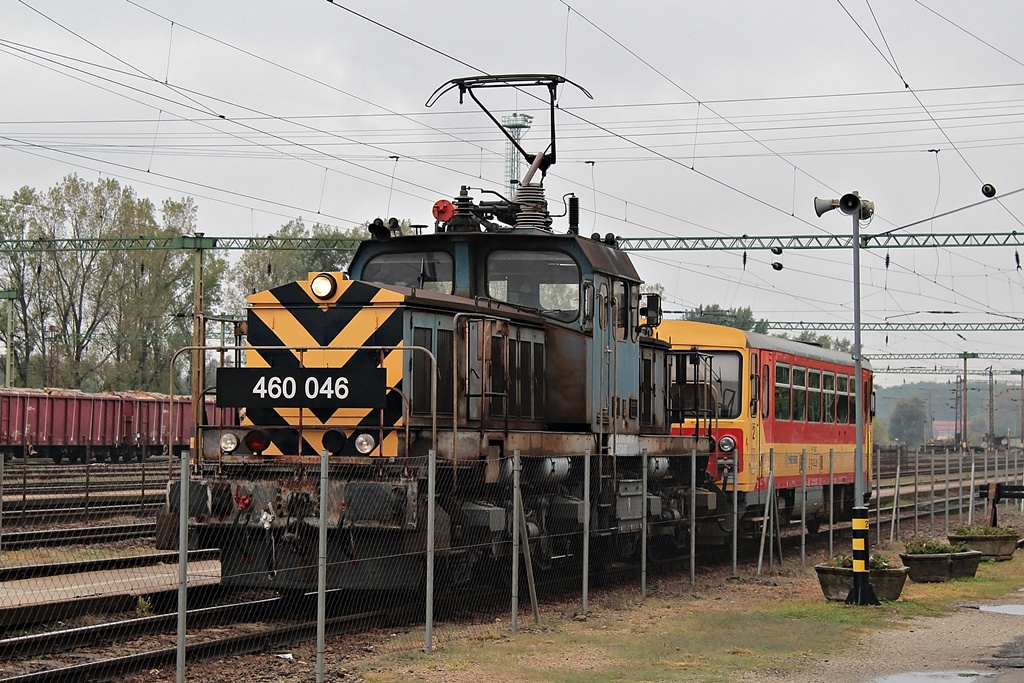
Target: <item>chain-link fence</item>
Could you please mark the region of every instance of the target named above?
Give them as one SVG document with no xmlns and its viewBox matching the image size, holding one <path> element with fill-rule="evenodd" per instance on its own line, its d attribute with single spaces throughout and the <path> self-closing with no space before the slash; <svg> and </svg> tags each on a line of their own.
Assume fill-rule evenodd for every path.
<svg viewBox="0 0 1024 683">
<path fill-rule="evenodd" d="M 3 678 L 72 681 L 160 669 L 164 680 L 202 680 L 202 659 L 257 651 L 304 659 L 328 680 L 346 663 L 343 652 L 432 651 L 454 640 L 501 638 L 524 628 L 551 627 L 567 617 L 586 618 L 593 591 L 612 583 L 643 599 L 651 573 L 674 572 L 678 583 L 691 582 L 711 555 L 725 562 L 739 550 L 758 554 L 760 571 L 792 558 L 797 542 L 803 563 L 807 528 L 833 528 L 842 497 L 835 492 L 836 466 L 848 453 L 766 452 L 756 490 L 739 490 L 727 462 L 715 485 L 690 454 L 673 458 L 591 454 L 555 457 L 532 453 L 495 454 L 484 467 L 457 467 L 432 453 L 404 460 L 401 471 L 354 470 L 328 456 L 304 456 L 299 467 L 248 466 L 218 480 L 191 463 L 191 456 L 140 462 L 57 465 L 27 455 L 4 462 L 0 540 Z M 877 542 L 899 537 L 902 523 L 934 535 L 963 523 L 984 523 L 986 511 L 980 492 L 989 482 L 1022 483 L 1019 453 L 911 455 L 874 462 L 871 507 Z M 154 506 L 160 506 L 162 534 L 157 537 Z M 800 541 L 781 539 L 796 532 Z"/>
</svg>

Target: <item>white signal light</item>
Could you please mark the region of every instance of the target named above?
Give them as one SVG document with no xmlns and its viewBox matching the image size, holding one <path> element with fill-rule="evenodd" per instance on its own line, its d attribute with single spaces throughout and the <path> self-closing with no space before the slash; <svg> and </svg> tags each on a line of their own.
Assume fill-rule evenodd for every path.
<svg viewBox="0 0 1024 683">
<path fill-rule="evenodd" d="M 355 449 L 361 454 L 366 455 L 372 452 L 376 447 L 376 442 L 374 438 L 371 434 L 363 433 L 357 436 L 355 440 Z"/>
<path fill-rule="evenodd" d="M 735 450 L 736 446 L 736 441 L 732 436 L 726 435 L 721 438 L 719 442 L 719 449 L 724 453 L 731 453 Z"/>
<path fill-rule="evenodd" d="M 320 299 L 327 299 L 334 295 L 337 290 L 337 282 L 333 275 L 329 273 L 319 273 L 312 281 L 310 286 L 313 294 Z"/>
<path fill-rule="evenodd" d="M 239 442 L 238 437 L 234 434 L 229 432 L 221 435 L 220 440 L 220 447 L 222 452 L 227 453 L 232 453 L 237 449 Z"/>
</svg>

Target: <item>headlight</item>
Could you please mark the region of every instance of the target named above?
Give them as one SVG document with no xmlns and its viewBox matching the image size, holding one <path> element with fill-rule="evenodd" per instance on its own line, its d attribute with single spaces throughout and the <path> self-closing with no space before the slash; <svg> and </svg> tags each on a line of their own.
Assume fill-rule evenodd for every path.
<svg viewBox="0 0 1024 683">
<path fill-rule="evenodd" d="M 363 433 L 357 436 L 355 440 L 355 449 L 361 454 L 366 455 L 372 452 L 376 447 L 376 442 L 374 438 L 371 434 Z"/>
<path fill-rule="evenodd" d="M 333 275 L 329 273 L 319 273 L 312 281 L 310 286 L 313 294 L 320 299 L 328 299 L 337 291 L 337 282 Z"/>
<path fill-rule="evenodd" d="M 735 450 L 736 446 L 736 440 L 731 436 L 727 435 L 722 437 L 719 443 L 719 449 L 724 453 L 731 453 Z"/>
<path fill-rule="evenodd" d="M 220 438 L 220 448 L 223 453 L 232 453 L 237 449 L 239 442 L 237 436 L 232 433 L 223 433 Z"/>
</svg>

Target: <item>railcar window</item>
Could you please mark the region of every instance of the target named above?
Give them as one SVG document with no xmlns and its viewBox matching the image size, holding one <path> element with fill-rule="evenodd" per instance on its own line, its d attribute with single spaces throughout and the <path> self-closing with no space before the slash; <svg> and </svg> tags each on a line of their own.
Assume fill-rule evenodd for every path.
<svg viewBox="0 0 1024 683">
<path fill-rule="evenodd" d="M 440 251 L 428 251 L 415 253 L 386 253 L 373 258 L 364 266 L 361 279 L 373 282 L 411 287 L 449 294 L 453 291 L 453 260 L 450 254 Z"/>
<path fill-rule="evenodd" d="M 816 369 L 809 369 L 808 375 L 807 414 L 807 422 L 821 422 L 821 371 Z"/>
<path fill-rule="evenodd" d="M 835 423 L 835 374 L 830 372 L 825 372 L 822 377 L 823 391 L 823 422 L 828 423 Z"/>
<path fill-rule="evenodd" d="M 847 376 L 841 374 L 837 376 L 837 395 L 836 418 L 836 423 L 845 424 L 849 423 L 849 407 L 848 380 Z"/>
<path fill-rule="evenodd" d="M 546 316 L 568 322 L 578 318 L 580 303 L 580 271 L 574 260 L 568 254 L 546 251 L 495 251 L 489 255 L 487 262 L 487 290 L 489 298 L 538 309 Z"/>
<path fill-rule="evenodd" d="M 792 373 L 793 411 L 792 419 L 795 421 L 804 421 L 806 417 L 806 402 L 807 398 L 806 389 L 806 368 L 795 366 Z"/>
<path fill-rule="evenodd" d="M 790 420 L 791 397 L 790 376 L 790 366 L 780 363 L 776 363 L 775 370 L 775 418 L 781 420 Z"/>
</svg>

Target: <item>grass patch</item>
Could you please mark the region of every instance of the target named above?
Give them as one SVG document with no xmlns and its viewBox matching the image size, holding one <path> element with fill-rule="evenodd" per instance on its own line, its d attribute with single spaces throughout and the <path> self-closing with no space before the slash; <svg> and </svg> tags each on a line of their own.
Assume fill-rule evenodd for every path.
<svg viewBox="0 0 1024 683">
<path fill-rule="evenodd" d="M 4 567 L 14 567 L 107 559 L 129 557 L 152 554 L 156 552 L 153 548 L 151 539 L 130 539 L 125 541 L 99 545 L 57 546 L 7 550 L 3 550 L 2 559 Z"/>
<path fill-rule="evenodd" d="M 945 615 L 959 604 L 992 600 L 1021 588 L 1023 559 L 981 564 L 977 577 L 938 584 L 907 583 L 900 601 L 876 607 L 857 607 L 805 597 L 778 599 L 763 595 L 756 605 L 744 600 L 742 587 L 734 603 L 725 608 L 714 600 L 654 598 L 641 605 L 624 607 L 630 600 L 617 597 L 614 603 L 604 604 L 584 622 L 549 616 L 547 627 L 514 635 L 492 626 L 471 637 L 449 640 L 432 655 L 414 652 L 380 654 L 363 661 L 357 669 L 367 681 L 388 682 L 416 678 L 432 681 L 509 681 L 579 683 L 594 681 L 731 681 L 741 673 L 762 672 L 776 677 L 846 649 L 862 634 L 888 628 L 898 628 L 909 619 Z M 794 581 L 816 582 L 812 568 Z"/>
</svg>

